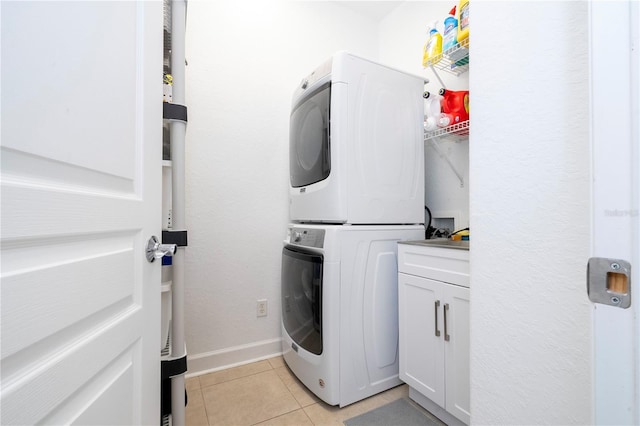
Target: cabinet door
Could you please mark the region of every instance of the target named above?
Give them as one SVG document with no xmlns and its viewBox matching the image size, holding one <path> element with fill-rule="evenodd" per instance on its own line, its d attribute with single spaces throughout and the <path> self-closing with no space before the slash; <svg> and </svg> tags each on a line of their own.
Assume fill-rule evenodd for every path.
<svg viewBox="0 0 640 426">
<path fill-rule="evenodd" d="M 444 409 L 468 425 L 470 421 L 470 367 L 469 347 L 470 337 L 469 306 L 469 289 L 459 286 L 443 284 L 443 299 L 445 304 L 442 311 L 446 316 L 446 330 L 449 340 L 445 342 L 444 348 L 446 385 L 446 405 Z"/>
<path fill-rule="evenodd" d="M 443 302 L 442 297 L 442 283 L 427 279 L 400 273 L 398 282 L 399 294 L 399 310 L 400 378 L 412 387 L 437 404 L 444 407 L 445 401 L 445 378 L 443 338 L 444 334 L 442 319 Z"/>
</svg>

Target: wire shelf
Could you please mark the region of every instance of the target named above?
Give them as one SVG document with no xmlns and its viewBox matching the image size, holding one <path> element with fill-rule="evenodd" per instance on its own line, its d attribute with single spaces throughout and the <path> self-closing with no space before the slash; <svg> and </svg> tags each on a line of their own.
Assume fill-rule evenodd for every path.
<svg viewBox="0 0 640 426">
<path fill-rule="evenodd" d="M 171 335 L 171 328 L 169 328 L 169 332 L 166 340 L 165 345 L 161 350 L 161 357 L 167 359 L 171 356 L 171 340 L 172 342 Z M 170 324 L 170 319 L 169 322 Z"/>
<path fill-rule="evenodd" d="M 468 120 L 448 126 L 447 127 L 424 133 L 424 140 L 427 141 L 436 138 L 449 135 L 462 136 L 469 136 L 469 120 Z"/>
<path fill-rule="evenodd" d="M 445 51 L 428 62 L 426 66 L 458 76 L 468 71 L 469 69 L 469 39 L 467 38 L 453 47 Z"/>
</svg>

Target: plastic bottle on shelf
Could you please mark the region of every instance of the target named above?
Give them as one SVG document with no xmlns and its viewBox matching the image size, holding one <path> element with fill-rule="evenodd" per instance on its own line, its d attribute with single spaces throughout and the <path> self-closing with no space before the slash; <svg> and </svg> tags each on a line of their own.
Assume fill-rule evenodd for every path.
<svg viewBox="0 0 640 426">
<path fill-rule="evenodd" d="M 441 113 L 442 107 L 441 105 L 442 101 L 442 96 L 436 93 L 431 93 L 427 91 L 422 95 L 425 100 L 425 122 L 424 126 L 426 131 L 432 131 L 438 129 L 438 120 Z"/>
<path fill-rule="evenodd" d="M 446 51 L 456 46 L 457 42 L 458 26 L 458 21 L 455 16 L 456 16 L 456 5 L 450 11 L 448 15 L 444 20 L 443 51 L 447 52 Z"/>
<path fill-rule="evenodd" d="M 429 66 L 429 61 L 433 64 L 437 63 L 441 59 L 437 57 L 442 54 L 442 35 L 438 32 L 436 26 L 438 21 L 434 21 L 432 25 L 429 29 L 429 36 L 427 41 L 424 46 L 423 53 L 423 58 L 422 63 L 423 67 Z"/>
<path fill-rule="evenodd" d="M 455 124 L 455 118 L 452 114 L 446 113 L 442 112 L 444 113 L 440 113 L 437 119 L 437 126 L 441 128 L 444 128 L 449 126 Z"/>
<path fill-rule="evenodd" d="M 427 132 L 431 132 L 435 130 L 439 127 L 438 124 L 437 118 L 425 116 L 424 126 L 424 130 Z"/>
<path fill-rule="evenodd" d="M 465 121 L 469 119 L 469 91 L 457 91 L 447 90 L 443 88 L 439 93 L 443 98 L 442 101 L 442 113 L 451 115 L 452 118 L 450 124 L 456 124 Z"/>
<path fill-rule="evenodd" d="M 469 36 L 469 6 L 470 0 L 460 0 L 458 11 L 458 22 L 459 26 L 457 36 L 457 42 L 463 44 L 463 45 L 468 44 L 464 41 L 467 40 Z"/>
</svg>

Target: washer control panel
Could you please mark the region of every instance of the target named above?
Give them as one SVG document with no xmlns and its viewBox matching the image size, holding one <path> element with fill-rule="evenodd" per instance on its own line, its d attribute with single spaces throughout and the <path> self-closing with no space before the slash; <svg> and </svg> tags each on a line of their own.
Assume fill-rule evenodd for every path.
<svg viewBox="0 0 640 426">
<path fill-rule="evenodd" d="M 319 248 L 323 247 L 325 233 L 325 229 L 314 229 L 306 228 L 290 227 L 288 230 L 287 241 L 292 244 L 309 247 Z"/>
</svg>

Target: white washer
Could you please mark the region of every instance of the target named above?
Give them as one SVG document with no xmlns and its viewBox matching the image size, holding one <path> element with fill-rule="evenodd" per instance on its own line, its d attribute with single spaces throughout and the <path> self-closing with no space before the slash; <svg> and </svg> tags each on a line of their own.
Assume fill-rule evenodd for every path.
<svg viewBox="0 0 640 426">
<path fill-rule="evenodd" d="M 422 96 L 424 89 L 424 79 L 344 52 L 338 52 L 304 79 L 294 94 L 290 122 L 290 221 L 295 222 L 343 223 L 356 224 L 409 224 L 424 223 L 424 145 L 423 138 L 424 102 Z"/>
<path fill-rule="evenodd" d="M 420 225 L 377 226 L 367 225 L 313 225 L 291 224 L 284 242 L 282 266 L 282 324 L 284 360 L 293 372 L 311 391 L 328 404 L 344 406 L 400 384 L 398 376 L 398 307 L 397 284 L 397 241 L 424 239 L 424 227 Z"/>
</svg>

